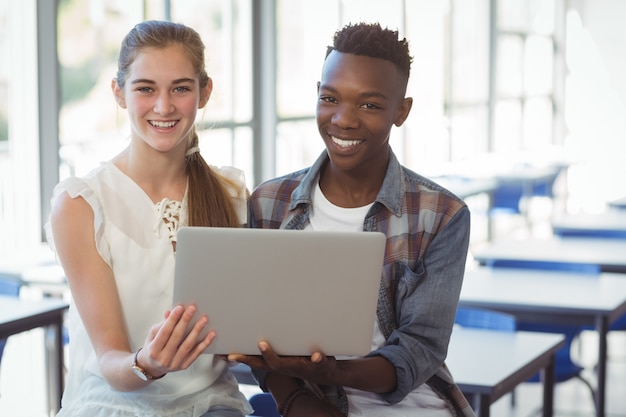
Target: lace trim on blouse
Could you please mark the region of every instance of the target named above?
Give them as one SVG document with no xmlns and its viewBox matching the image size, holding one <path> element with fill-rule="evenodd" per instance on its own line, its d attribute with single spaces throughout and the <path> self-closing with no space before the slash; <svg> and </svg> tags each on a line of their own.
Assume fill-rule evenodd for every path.
<svg viewBox="0 0 626 417">
<path fill-rule="evenodd" d="M 169 240 L 173 243 L 175 243 L 178 229 L 180 224 L 181 218 L 182 202 L 165 198 L 155 205 L 157 210 L 157 217 L 154 224 L 153 229 L 154 232 L 157 237 L 161 237 L 161 221 L 167 226 Z"/>
</svg>

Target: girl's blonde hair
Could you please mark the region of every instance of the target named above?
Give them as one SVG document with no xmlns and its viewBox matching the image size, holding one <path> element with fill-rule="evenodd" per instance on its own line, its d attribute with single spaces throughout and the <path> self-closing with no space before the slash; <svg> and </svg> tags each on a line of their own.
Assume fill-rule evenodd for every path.
<svg viewBox="0 0 626 417">
<path fill-rule="evenodd" d="M 239 190 L 236 183 L 215 172 L 206 162 L 199 152 L 191 152 L 185 158 L 185 167 L 188 178 L 188 222 L 190 226 L 236 227 L 240 225 L 235 206 L 229 192 L 230 188 L 237 194 Z M 184 25 L 167 21 L 153 21 L 140 22 L 123 39 L 118 60 L 117 82 L 120 88 L 124 88 L 128 76 L 129 68 L 143 48 L 164 48 L 173 44 L 181 45 L 197 74 L 200 87 L 204 89 L 208 84 L 209 78 L 205 68 L 204 51 L 205 47 L 198 33 L 193 29 Z M 191 132 L 187 149 L 197 147 L 199 140 L 194 126 Z"/>
</svg>

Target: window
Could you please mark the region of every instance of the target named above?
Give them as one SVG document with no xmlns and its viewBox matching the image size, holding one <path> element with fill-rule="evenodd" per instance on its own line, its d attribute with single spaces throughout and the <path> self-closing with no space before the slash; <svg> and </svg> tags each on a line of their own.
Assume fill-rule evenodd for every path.
<svg viewBox="0 0 626 417">
<path fill-rule="evenodd" d="M 555 95 L 554 82 L 563 82 L 564 74 L 555 75 L 555 63 L 556 51 L 561 47 L 557 43 L 558 35 L 555 30 L 557 0 L 498 0 L 496 11 L 496 63 L 494 104 L 495 108 L 492 151 L 534 151 L 548 148 L 562 139 L 554 137 L 556 117 L 562 113 L 553 113 L 553 109 L 559 101 Z"/>
<path fill-rule="evenodd" d="M 142 20 L 169 18 L 192 27 L 199 32 L 206 46 L 205 55 L 208 75 L 213 79 L 214 89 L 209 103 L 198 115 L 200 146 L 208 163 L 216 165 L 235 165 L 248 173 L 252 172 L 251 142 L 252 138 L 251 121 L 252 117 L 251 94 L 252 70 L 249 65 L 251 52 L 250 13 L 249 2 L 242 0 L 216 2 L 198 1 L 153 1 L 146 3 L 138 0 L 130 1 L 106 0 L 98 2 L 86 2 L 78 0 L 67 0 L 60 4 L 58 20 L 59 34 L 59 57 L 61 69 L 62 104 L 60 120 L 61 163 L 62 177 L 69 175 L 83 175 L 100 162 L 113 156 L 128 144 L 129 129 L 126 112 L 119 108 L 113 99 L 110 83 L 116 72 L 116 62 L 121 40 L 134 24 Z M 247 178 L 251 186 L 253 179 Z"/>
<path fill-rule="evenodd" d="M 0 228 L 2 235 L 0 242 L 0 254 L 10 257 L 21 249 L 30 248 L 41 239 L 39 179 L 38 108 L 38 91 L 36 21 L 36 0 L 26 0 L 18 2 L 7 0 L 0 0 L 0 55 L 11 59 L 0 59 Z"/>
<path fill-rule="evenodd" d="M 403 126 L 392 130 L 391 143 L 396 155 L 408 167 L 426 175 L 436 174 L 446 162 L 465 160 L 494 150 L 532 150 L 563 142 L 558 128 L 564 91 L 562 55 L 557 20 L 565 18 L 561 0 L 435 0 L 431 1 L 387 0 L 382 8 L 378 0 L 225 0 L 217 2 L 200 0 L 57 0 L 48 2 L 0 0 L 0 53 L 18 58 L 0 61 L 0 225 L 10 233 L 6 244 L 16 248 L 15 239 L 31 242 L 41 239 L 41 224 L 48 217 L 37 210 L 48 203 L 50 188 L 40 188 L 37 167 L 47 160 L 60 161 L 59 177 L 82 175 L 127 146 L 129 131 L 125 112 L 116 105 L 110 89 L 121 39 L 135 23 L 147 19 L 169 19 L 191 25 L 200 33 L 206 45 L 207 69 L 214 82 L 214 91 L 208 106 L 198 114 L 200 145 L 209 164 L 234 165 L 245 171 L 250 189 L 268 177 L 299 169 L 313 162 L 324 148 L 315 123 L 316 87 L 326 50 L 335 31 L 348 22 L 377 21 L 407 37 L 414 60 L 407 94 L 414 99 L 411 114 Z M 56 10 L 47 10 L 57 4 L 56 23 L 60 86 L 46 83 L 41 87 L 50 97 L 58 87 L 61 99 L 59 114 L 59 153 L 50 152 L 51 143 L 39 161 L 36 105 L 38 99 L 37 70 L 37 11 L 54 15 Z M 258 155 L 265 152 L 272 157 L 264 159 Z"/>
</svg>

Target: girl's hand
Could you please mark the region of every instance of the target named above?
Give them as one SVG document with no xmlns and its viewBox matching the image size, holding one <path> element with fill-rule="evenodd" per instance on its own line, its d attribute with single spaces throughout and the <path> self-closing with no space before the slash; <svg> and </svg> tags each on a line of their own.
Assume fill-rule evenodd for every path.
<svg viewBox="0 0 626 417">
<path fill-rule="evenodd" d="M 161 375 L 171 372 L 186 369 L 197 359 L 212 342 L 215 336 L 215 331 L 210 331 L 203 339 L 199 339 L 201 333 L 208 323 L 208 316 L 200 316 L 187 335 L 187 330 L 196 311 L 195 305 L 183 306 L 178 304 L 170 311 L 165 312 L 163 321 L 153 326 L 150 331 L 138 356 L 138 362 L 144 370 L 155 376 Z"/>
</svg>

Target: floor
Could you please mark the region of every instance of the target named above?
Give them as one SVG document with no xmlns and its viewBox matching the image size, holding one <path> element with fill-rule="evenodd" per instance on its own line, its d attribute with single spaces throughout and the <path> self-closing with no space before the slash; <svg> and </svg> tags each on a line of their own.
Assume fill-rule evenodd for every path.
<svg viewBox="0 0 626 417">
<path fill-rule="evenodd" d="M 44 370 L 43 337 L 43 330 L 34 330 L 11 337 L 7 344 L 0 369 L 0 417 L 47 417 Z M 609 335 L 609 352 L 606 408 L 608 417 L 626 417 L 626 332 L 614 332 Z M 558 384 L 555 389 L 555 417 L 591 417 L 595 415 L 591 395 L 585 384 L 578 380 L 575 379 Z M 541 415 L 542 384 L 526 383 L 519 386 L 515 392 L 516 404 L 512 407 L 510 395 L 505 396 L 491 406 L 491 416 L 496 417 L 533 417 Z M 585 376 L 595 384 L 593 369 L 597 355 L 597 335 L 590 331 L 582 334 L 573 347 L 572 355 L 575 360 L 585 367 Z M 510 235 L 515 233 L 536 235 L 551 232 L 539 222 L 533 223 L 531 228 L 519 219 L 499 223 L 493 233 Z M 472 238 L 473 244 L 479 244 L 485 237 L 481 232 L 481 225 L 477 222 L 472 225 L 475 232 Z M 248 396 L 260 391 L 256 386 L 242 385 L 241 390 Z"/>
</svg>

